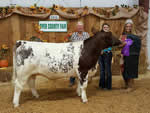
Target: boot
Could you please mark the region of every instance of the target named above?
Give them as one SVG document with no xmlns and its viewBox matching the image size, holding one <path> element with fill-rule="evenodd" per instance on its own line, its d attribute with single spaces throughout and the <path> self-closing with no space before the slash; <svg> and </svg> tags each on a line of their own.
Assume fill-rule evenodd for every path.
<svg viewBox="0 0 150 113">
<path fill-rule="evenodd" d="M 126 90 L 126 92 L 130 92 L 133 91 L 133 86 L 134 80 L 132 79 L 128 79 L 128 86 Z"/>
<path fill-rule="evenodd" d="M 128 84 L 128 79 L 124 79 L 125 86 L 124 89 L 126 89 L 130 86 Z"/>
</svg>

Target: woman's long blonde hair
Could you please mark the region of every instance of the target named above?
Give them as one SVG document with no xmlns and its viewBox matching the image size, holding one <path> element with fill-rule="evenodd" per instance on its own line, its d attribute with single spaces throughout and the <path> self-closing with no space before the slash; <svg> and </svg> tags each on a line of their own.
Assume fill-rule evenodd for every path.
<svg viewBox="0 0 150 113">
<path fill-rule="evenodd" d="M 125 22 L 122 34 L 126 33 L 125 28 L 127 24 L 131 24 L 132 26 L 131 34 L 137 35 L 135 34 L 137 34 L 135 28 L 135 26 L 132 20 L 131 19 L 127 19 Z"/>
</svg>

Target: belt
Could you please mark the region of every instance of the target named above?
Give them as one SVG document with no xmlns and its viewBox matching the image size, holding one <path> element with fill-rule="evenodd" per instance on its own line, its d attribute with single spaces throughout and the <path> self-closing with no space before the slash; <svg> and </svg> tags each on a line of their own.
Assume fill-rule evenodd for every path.
<svg viewBox="0 0 150 113">
<path fill-rule="evenodd" d="M 111 51 L 106 51 L 103 53 L 111 53 Z"/>
</svg>

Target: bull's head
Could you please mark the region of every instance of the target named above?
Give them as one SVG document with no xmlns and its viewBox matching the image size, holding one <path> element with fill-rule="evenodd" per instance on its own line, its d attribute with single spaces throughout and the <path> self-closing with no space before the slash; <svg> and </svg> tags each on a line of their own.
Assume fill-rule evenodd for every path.
<svg viewBox="0 0 150 113">
<path fill-rule="evenodd" d="M 121 41 L 114 36 L 111 32 L 104 32 L 104 38 L 103 36 L 104 40 L 104 41 L 107 45 L 108 46 L 117 46 L 121 44 Z"/>
</svg>

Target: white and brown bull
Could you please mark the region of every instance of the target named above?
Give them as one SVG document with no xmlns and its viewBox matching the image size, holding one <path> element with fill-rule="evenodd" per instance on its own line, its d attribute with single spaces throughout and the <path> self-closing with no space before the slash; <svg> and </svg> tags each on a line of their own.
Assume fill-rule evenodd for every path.
<svg viewBox="0 0 150 113">
<path fill-rule="evenodd" d="M 73 75 L 77 75 L 78 79 L 78 82 L 77 93 L 79 97 L 80 95 L 83 102 L 87 102 L 86 90 L 88 82 L 88 77 L 91 72 L 97 72 L 94 70 L 96 70 L 95 66 L 98 60 L 98 58 L 102 50 L 107 47 L 115 45 L 119 45 L 121 42 L 117 39 L 110 33 L 100 32 L 98 32 L 92 37 L 84 41 L 75 42 L 63 43 L 53 43 L 37 42 L 23 41 L 21 40 L 16 42 L 13 53 L 13 72 L 14 90 L 14 94 L 13 103 L 15 107 L 19 106 L 19 100 L 21 92 L 23 89 L 25 84 L 28 84 L 31 89 L 33 96 L 37 97 L 38 99 L 39 95 L 35 88 L 35 75 L 39 74 L 44 76 L 50 79 L 55 79 L 64 77 L 68 77 Z M 72 74 L 75 73 L 77 74 Z"/>
</svg>

